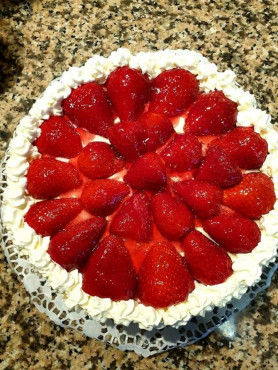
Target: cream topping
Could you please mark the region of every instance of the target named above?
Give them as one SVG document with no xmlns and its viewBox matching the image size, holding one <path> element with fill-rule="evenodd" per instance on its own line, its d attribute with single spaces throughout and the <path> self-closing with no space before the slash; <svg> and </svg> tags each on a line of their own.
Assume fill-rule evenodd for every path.
<svg viewBox="0 0 278 370">
<path fill-rule="evenodd" d="M 270 123 L 270 116 L 265 112 L 257 108 L 254 96 L 238 87 L 235 81 L 235 74 L 231 71 L 218 72 L 215 64 L 211 63 L 198 52 L 187 50 L 167 50 L 155 52 L 143 52 L 133 55 L 126 49 L 119 49 L 106 58 L 96 55 L 89 59 L 83 67 L 72 67 L 59 78 L 53 81 L 32 107 L 28 115 L 21 120 L 10 143 L 7 154 L 9 158 L 6 165 L 7 183 L 3 196 L 2 216 L 3 222 L 9 233 L 11 239 L 20 253 L 27 256 L 30 262 L 41 274 L 47 278 L 53 288 L 61 292 L 68 307 L 80 306 L 93 316 L 100 320 L 111 318 L 117 323 L 127 325 L 131 322 L 137 322 L 141 328 L 150 329 L 154 326 L 174 325 L 185 324 L 193 315 L 203 315 L 215 306 L 222 307 L 233 298 L 240 298 L 249 287 L 259 281 L 263 266 L 274 260 L 277 252 L 278 224 L 278 201 L 273 210 L 259 220 L 258 224 L 262 232 L 262 240 L 250 254 L 231 254 L 234 273 L 224 283 L 213 286 L 206 286 L 196 282 L 196 288 L 189 296 L 187 301 L 164 309 L 148 307 L 134 300 L 115 302 L 108 298 L 91 297 L 82 291 L 82 274 L 76 270 L 68 272 L 52 260 L 47 253 L 50 238 L 37 235 L 24 221 L 24 216 L 31 204 L 36 201 L 26 194 L 26 176 L 30 160 L 39 156 L 37 149 L 31 143 L 40 133 L 40 124 L 51 115 L 62 115 L 61 101 L 70 95 L 71 89 L 89 81 L 104 82 L 111 71 L 120 66 L 129 65 L 133 68 L 139 69 L 155 78 L 161 71 L 177 67 L 185 68 L 197 75 L 202 91 L 218 89 L 223 91 L 227 97 L 238 103 L 238 126 L 254 126 L 255 131 L 268 141 L 269 154 L 261 170 L 274 179 L 276 195 L 278 199 L 278 132 Z M 181 133 L 184 120 L 181 118 L 176 130 Z"/>
</svg>

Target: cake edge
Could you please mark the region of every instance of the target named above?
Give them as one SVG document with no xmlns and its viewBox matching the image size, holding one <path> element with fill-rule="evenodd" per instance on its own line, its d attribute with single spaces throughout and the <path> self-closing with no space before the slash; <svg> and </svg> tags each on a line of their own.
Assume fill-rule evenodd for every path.
<svg viewBox="0 0 278 370">
<path fill-rule="evenodd" d="M 72 67 L 59 78 L 52 81 L 41 97 L 35 102 L 28 114 L 20 122 L 11 141 L 7 152 L 8 158 L 5 170 L 7 178 L 7 185 L 3 193 L 2 220 L 9 233 L 9 237 L 20 253 L 26 256 L 37 271 L 47 278 L 53 288 L 62 293 L 69 308 L 79 305 L 92 316 L 98 320 L 113 319 L 116 324 L 127 325 L 131 322 L 138 323 L 140 328 L 149 330 L 155 327 L 168 325 L 177 326 L 186 324 L 192 316 L 203 315 L 215 307 L 223 307 L 233 298 L 240 298 L 249 287 L 260 280 L 262 267 L 274 260 L 277 252 L 278 232 L 278 200 L 273 210 L 258 221 L 262 234 L 262 239 L 258 246 L 249 254 L 230 255 L 233 262 L 233 275 L 223 283 L 215 286 L 205 286 L 196 282 L 196 288 L 189 296 L 187 301 L 169 307 L 165 310 L 146 306 L 133 300 L 113 302 L 108 298 L 91 297 L 82 291 L 82 275 L 76 270 L 68 272 L 51 260 L 47 252 L 50 237 L 41 237 L 23 221 L 23 216 L 35 200 L 25 195 L 26 175 L 28 168 L 27 159 L 39 156 L 37 149 L 31 143 L 40 133 L 39 125 L 52 114 L 62 115 L 61 101 L 68 96 L 73 88 L 90 81 L 104 82 L 111 71 L 119 66 L 127 65 L 139 69 L 155 78 L 163 70 L 178 67 L 182 67 L 197 75 L 201 90 L 208 91 L 216 89 L 222 90 L 227 97 L 238 103 L 238 119 L 237 126 L 252 126 L 268 142 L 269 153 L 261 170 L 273 178 L 277 199 L 278 197 L 278 131 L 270 124 L 270 116 L 265 112 L 257 108 L 254 97 L 248 92 L 243 91 L 235 82 L 235 74 L 231 71 L 218 72 L 215 64 L 211 63 L 199 53 L 188 50 L 166 50 L 155 52 L 141 52 L 133 56 L 128 49 L 119 49 L 107 58 L 96 55 L 90 58 L 83 67 Z"/>
</svg>

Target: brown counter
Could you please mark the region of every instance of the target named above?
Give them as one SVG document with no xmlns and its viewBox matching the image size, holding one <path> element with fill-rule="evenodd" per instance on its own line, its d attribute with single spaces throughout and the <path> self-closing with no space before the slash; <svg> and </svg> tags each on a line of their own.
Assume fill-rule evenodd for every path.
<svg viewBox="0 0 278 370">
<path fill-rule="evenodd" d="M 71 65 L 82 65 L 94 52 L 106 55 L 121 46 L 129 47 L 133 51 L 173 48 L 189 48 L 199 51 L 222 69 L 232 68 L 237 74 L 239 83 L 255 95 L 260 106 L 270 112 L 277 123 L 277 89 L 278 85 L 277 64 L 278 31 L 277 20 L 278 0 L 250 1 L 185 1 L 117 0 L 113 1 L 59 0 L 2 0 L 0 8 L 0 137 L 2 154 L 16 125 L 53 78 L 58 76 Z M 278 299 L 277 274 L 267 292 L 259 297 L 238 319 L 237 334 L 234 340 L 229 340 L 216 332 L 197 344 L 184 349 L 178 349 L 145 359 L 133 353 L 124 353 L 105 344 L 85 337 L 70 330 L 65 330 L 50 322 L 48 318 L 35 309 L 22 285 L 11 271 L 1 252 L 0 261 L 0 369 L 172 369 L 179 368 L 202 369 L 278 369 L 277 349 L 278 341 L 277 319 L 278 311 Z"/>
</svg>

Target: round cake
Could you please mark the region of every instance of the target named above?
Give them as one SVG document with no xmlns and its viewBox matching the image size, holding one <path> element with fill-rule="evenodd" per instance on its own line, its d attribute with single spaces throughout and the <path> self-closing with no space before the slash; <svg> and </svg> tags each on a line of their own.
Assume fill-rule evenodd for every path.
<svg viewBox="0 0 278 370">
<path fill-rule="evenodd" d="M 275 259 L 277 251 L 278 223 L 278 131 L 270 122 L 270 115 L 257 108 L 253 95 L 238 88 L 233 71 L 218 72 L 216 66 L 198 53 L 190 50 L 169 50 L 132 54 L 128 49 L 119 49 L 108 57 L 92 56 L 83 67 L 72 67 L 51 83 L 26 116 L 20 122 L 8 147 L 5 170 L 7 181 L 3 195 L 2 220 L 17 253 L 25 257 L 35 270 L 45 277 L 52 287 L 61 293 L 68 308 L 80 306 L 91 316 L 99 320 L 113 319 L 116 324 L 137 323 L 140 328 L 149 330 L 155 327 L 185 325 L 192 316 L 203 315 L 216 306 L 223 307 L 233 298 L 240 298 L 248 288 L 260 280 L 262 268 Z"/>
</svg>

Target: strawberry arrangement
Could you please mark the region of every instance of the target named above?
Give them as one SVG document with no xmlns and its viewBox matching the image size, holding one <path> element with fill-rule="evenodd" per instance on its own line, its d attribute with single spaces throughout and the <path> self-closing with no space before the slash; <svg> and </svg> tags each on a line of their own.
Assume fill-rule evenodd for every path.
<svg viewBox="0 0 278 370">
<path fill-rule="evenodd" d="M 38 201 L 26 213 L 25 220 L 39 235 L 51 237 L 48 252 L 52 259 L 68 271 L 78 269 L 83 275 L 83 290 L 88 294 L 115 300 L 138 299 L 141 303 L 158 308 L 166 307 L 186 300 L 189 293 L 194 290 L 194 280 L 207 285 L 221 284 L 232 274 L 232 262 L 228 253 L 250 253 L 258 244 L 262 235 L 255 221 L 272 209 L 276 199 L 272 179 L 259 171 L 268 153 L 267 142 L 251 128 L 236 127 L 237 104 L 230 100 L 220 91 L 201 93 L 196 77 L 184 69 L 176 68 L 162 72 L 152 80 L 137 70 L 126 67 L 119 67 L 111 73 L 104 85 L 91 82 L 74 89 L 62 103 L 64 115 L 51 117 L 42 123 L 40 135 L 34 143 L 42 156 L 31 161 L 27 175 L 27 192 Z M 176 131 L 178 116 L 184 119 L 183 133 Z M 195 229 L 202 227 L 208 236 Z"/>
</svg>

